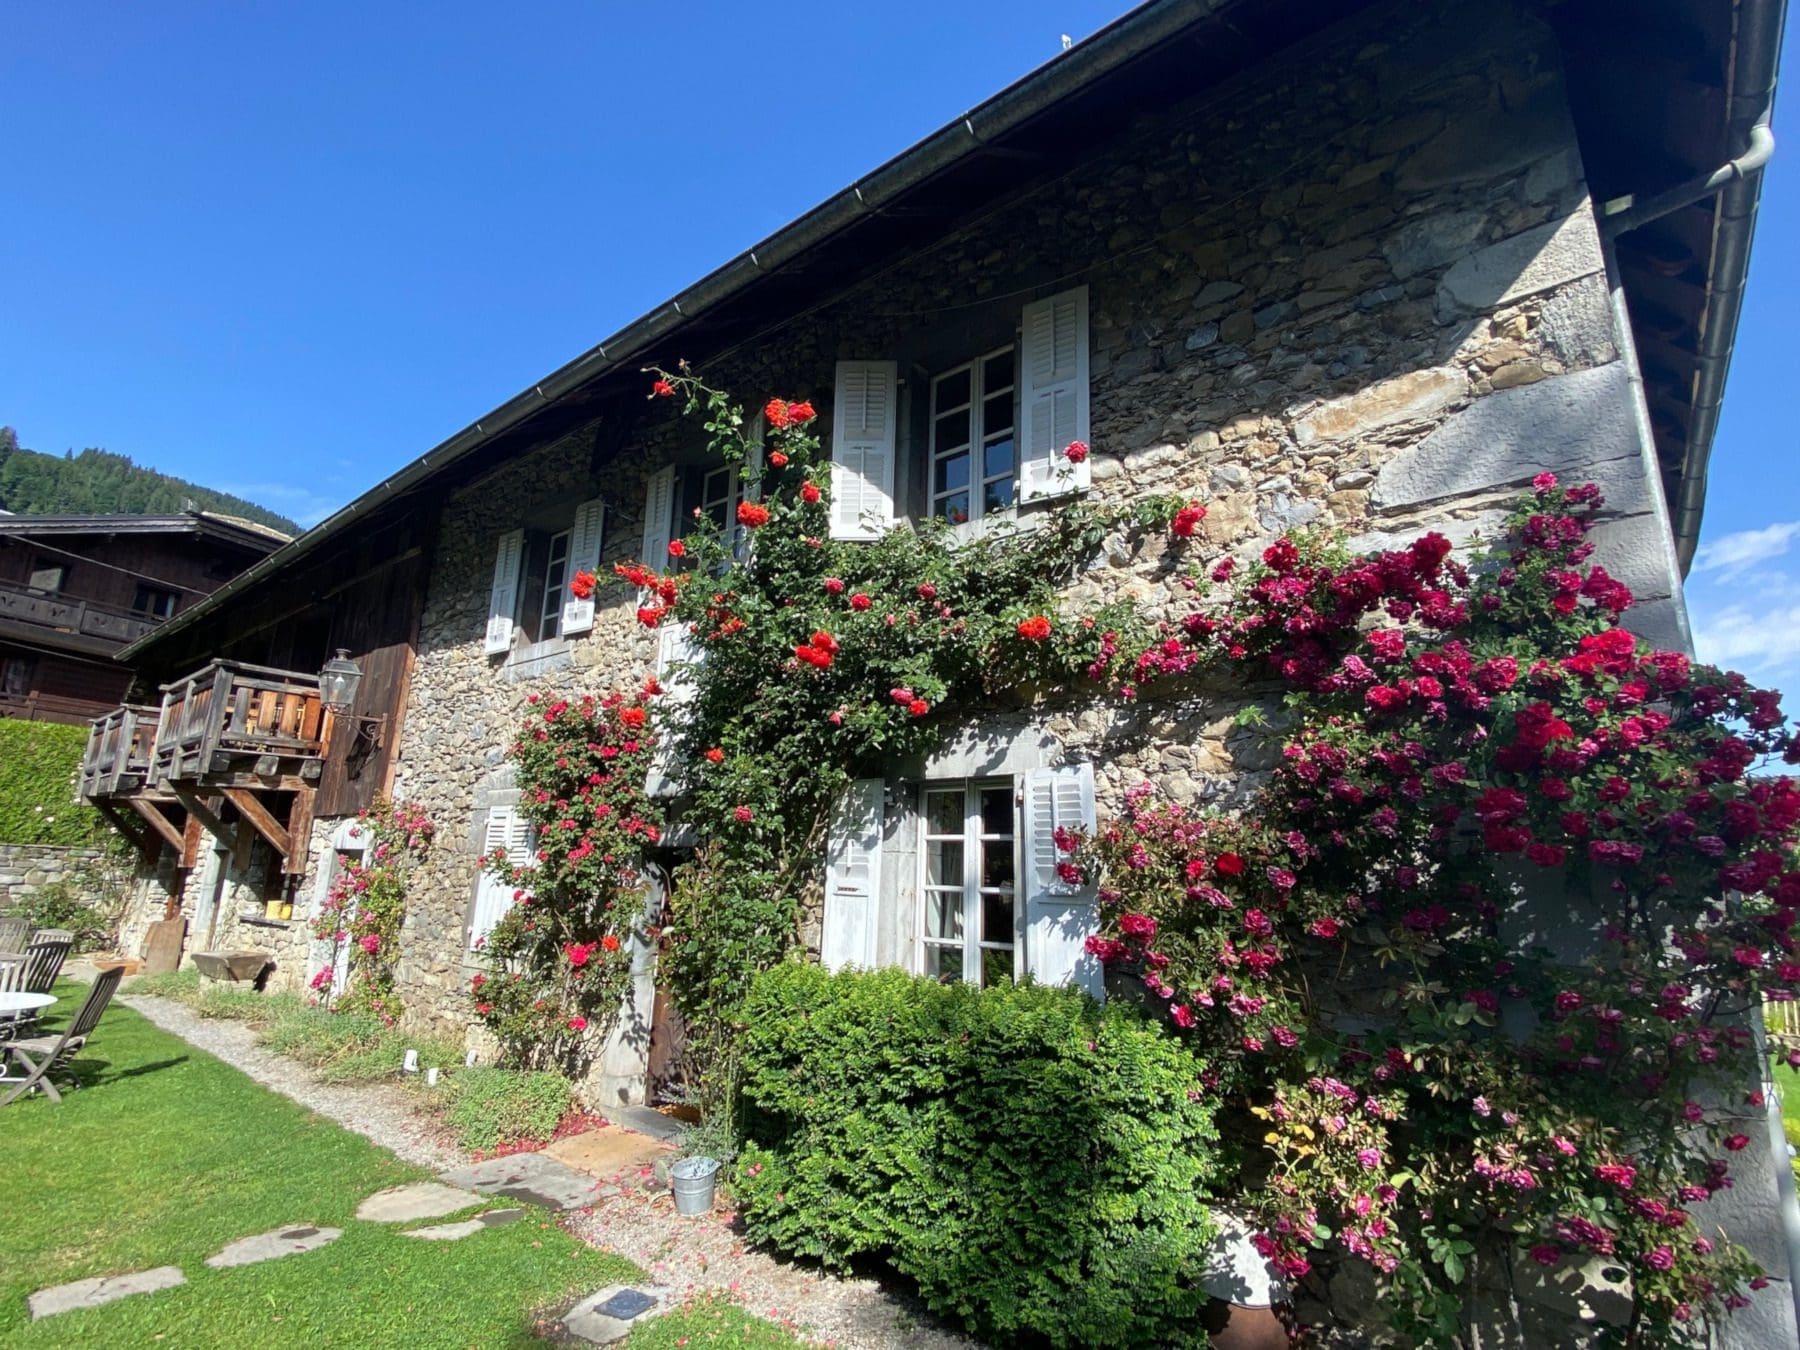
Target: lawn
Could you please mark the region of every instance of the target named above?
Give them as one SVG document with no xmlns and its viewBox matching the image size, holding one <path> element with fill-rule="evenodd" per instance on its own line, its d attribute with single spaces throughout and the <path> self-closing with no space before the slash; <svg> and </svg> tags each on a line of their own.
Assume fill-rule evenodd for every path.
<svg viewBox="0 0 1800 1350">
<path fill-rule="evenodd" d="M 608 1283 L 639 1277 L 631 1262 L 584 1246 L 535 1208 L 526 1220 L 451 1243 L 424 1242 L 351 1217 L 360 1200 L 378 1189 L 427 1174 L 260 1085 L 115 1003 L 83 1057 L 83 1085 L 60 1106 L 32 1097 L 0 1110 L 0 1141 L 13 1189 L 0 1214 L 0 1342 L 10 1346 L 235 1346 L 273 1338 L 310 1346 L 503 1347 L 533 1344 L 537 1313 Z M 167 1265 L 180 1265 L 188 1285 L 31 1323 L 24 1298 L 36 1289 L 82 1278 Z M 640 1329 L 631 1345 L 707 1344 L 718 1328 L 742 1321 L 741 1344 L 798 1345 L 784 1331 L 706 1301 Z M 236 1238 L 301 1223 L 345 1228 L 344 1237 L 316 1251 L 256 1265 L 214 1272 L 203 1259 Z M 59 990 L 71 1010 L 85 990 L 65 983 Z"/>
</svg>

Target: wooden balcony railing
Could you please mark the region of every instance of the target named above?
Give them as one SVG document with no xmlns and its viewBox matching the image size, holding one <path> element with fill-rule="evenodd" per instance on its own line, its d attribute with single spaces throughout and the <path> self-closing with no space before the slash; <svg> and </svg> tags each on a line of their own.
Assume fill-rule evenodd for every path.
<svg viewBox="0 0 1800 1350">
<path fill-rule="evenodd" d="M 152 751 L 160 710 L 153 706 L 124 705 L 93 721 L 80 769 L 79 794 L 86 800 L 105 799 L 136 791 L 147 785 L 151 769 Z"/>
<path fill-rule="evenodd" d="M 122 645 L 145 634 L 161 622 L 159 618 L 90 600 L 33 590 L 10 581 L 0 581 L 0 617 Z"/>
<path fill-rule="evenodd" d="M 166 685 L 152 751 L 150 780 L 153 785 L 212 787 L 293 787 L 316 782 L 322 767 L 324 724 L 318 676 L 219 660 L 185 678 Z"/>
</svg>

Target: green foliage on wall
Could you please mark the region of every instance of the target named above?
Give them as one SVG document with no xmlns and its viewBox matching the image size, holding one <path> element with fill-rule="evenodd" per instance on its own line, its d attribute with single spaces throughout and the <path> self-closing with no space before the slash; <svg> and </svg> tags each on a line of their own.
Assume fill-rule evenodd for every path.
<svg viewBox="0 0 1800 1350">
<path fill-rule="evenodd" d="M 93 809 L 74 801 L 74 779 L 87 739 L 87 727 L 0 719 L 0 843 L 76 846 L 94 845 L 104 835 L 104 823 Z"/>
<path fill-rule="evenodd" d="M 302 530 L 296 522 L 240 497 L 217 491 L 136 464 L 127 456 L 92 448 L 59 456 L 19 447 L 11 428 L 0 428 L 0 508 L 21 515 L 70 514 L 112 514 L 151 515 L 180 513 L 189 503 L 200 509 L 245 518 L 294 536 Z"/>
<path fill-rule="evenodd" d="M 895 970 L 829 975 L 819 967 L 786 964 L 758 976 L 744 1012 L 742 1095 L 745 1143 L 734 1182 L 749 1235 L 786 1253 L 841 1267 L 874 1255 L 917 1280 L 926 1303 L 998 1344 L 1023 1339 L 1059 1345 L 1204 1344 L 1195 1316 L 1207 1299 L 1191 1278 L 1213 1230 L 1201 1194 L 1215 1169 L 1212 1094 L 1203 1091 L 1204 1064 L 1128 1006 L 1101 1007 L 1074 990 L 1036 986 L 950 987 Z"/>
</svg>

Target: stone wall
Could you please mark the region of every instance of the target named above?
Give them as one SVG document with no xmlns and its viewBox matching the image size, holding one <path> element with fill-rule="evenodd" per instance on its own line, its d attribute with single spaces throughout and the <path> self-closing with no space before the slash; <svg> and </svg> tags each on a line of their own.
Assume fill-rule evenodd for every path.
<svg viewBox="0 0 1800 1350">
<path fill-rule="evenodd" d="M 57 846 L 0 843 L 0 913 L 9 912 L 42 888 L 75 878 L 80 869 L 92 868 L 107 856 L 100 850 Z"/>
</svg>

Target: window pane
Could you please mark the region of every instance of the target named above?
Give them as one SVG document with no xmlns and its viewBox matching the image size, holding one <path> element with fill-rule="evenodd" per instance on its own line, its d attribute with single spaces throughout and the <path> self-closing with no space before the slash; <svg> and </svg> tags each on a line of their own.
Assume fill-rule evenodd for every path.
<svg viewBox="0 0 1800 1350">
<path fill-rule="evenodd" d="M 941 451 L 969 444 L 970 413 L 966 409 L 938 418 L 934 427 L 935 443 L 934 448 Z"/>
<path fill-rule="evenodd" d="M 1014 352 L 1011 348 L 987 359 L 983 369 L 984 390 L 992 391 L 1011 386 L 1013 382 Z"/>
<path fill-rule="evenodd" d="M 1003 477 L 1012 478 L 1015 468 L 1013 440 L 1009 437 L 993 442 L 985 447 L 983 459 L 983 477 L 988 478 Z"/>
<path fill-rule="evenodd" d="M 934 411 L 954 408 L 967 403 L 970 396 L 970 374 L 967 368 L 941 378 L 934 386 Z"/>
<path fill-rule="evenodd" d="M 963 978 L 963 955 L 961 947 L 946 947 L 927 944 L 924 949 L 924 975 L 944 983 L 960 983 Z"/>
<path fill-rule="evenodd" d="M 1010 508 L 1014 502 L 1015 486 L 1012 479 L 1003 479 L 990 483 L 985 487 L 983 496 L 984 510 L 993 511 Z"/>
<path fill-rule="evenodd" d="M 959 887 L 964 886 L 964 851 L 962 842 L 933 841 L 927 845 L 927 885 Z"/>
<path fill-rule="evenodd" d="M 1003 785 L 981 788 L 980 795 L 981 830 L 983 834 L 1011 836 L 1014 832 L 1014 793 L 1010 786 Z"/>
<path fill-rule="evenodd" d="M 937 460 L 934 469 L 934 494 L 940 494 L 965 488 L 969 480 L 969 455 L 965 452 L 942 457 Z"/>
<path fill-rule="evenodd" d="M 1007 392 L 984 400 L 982 429 L 984 436 L 1011 429 L 1013 422 L 1013 402 L 1011 393 Z"/>
<path fill-rule="evenodd" d="M 984 895 L 982 897 L 982 930 L 979 939 L 985 943 L 1012 943 L 1014 939 L 1014 901 L 1011 895 Z"/>
<path fill-rule="evenodd" d="M 982 968 L 981 981 L 983 986 L 990 987 L 1003 980 L 1010 980 L 1014 972 L 1014 956 L 1011 947 L 1001 949 L 981 949 L 980 956 Z"/>
<path fill-rule="evenodd" d="M 951 524 L 964 524 L 970 519 L 969 508 L 969 495 L 965 492 L 960 492 L 952 496 L 944 499 L 937 508 L 937 513 Z"/>
<path fill-rule="evenodd" d="M 964 927 L 964 902 L 960 892 L 953 893 L 931 892 L 926 895 L 925 930 L 927 938 L 962 940 Z"/>
<path fill-rule="evenodd" d="M 951 791 L 928 791 L 926 802 L 927 833 L 937 835 L 954 835 L 960 838 L 963 833 L 965 809 L 964 793 L 960 789 Z"/>
<path fill-rule="evenodd" d="M 982 871 L 979 884 L 985 888 L 1010 888 L 1014 882 L 1014 858 L 1012 840 L 986 841 L 981 844 L 982 856 Z"/>
</svg>

